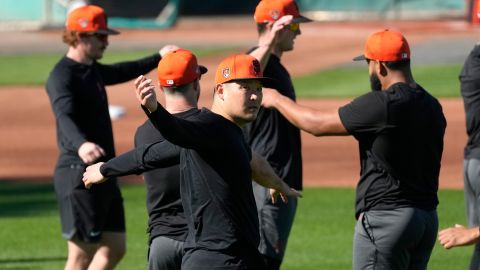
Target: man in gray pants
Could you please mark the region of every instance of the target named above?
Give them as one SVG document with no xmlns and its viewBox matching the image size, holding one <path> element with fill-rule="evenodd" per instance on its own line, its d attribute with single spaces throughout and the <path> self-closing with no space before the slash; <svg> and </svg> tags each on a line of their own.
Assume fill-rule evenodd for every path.
<svg viewBox="0 0 480 270">
<path fill-rule="evenodd" d="M 408 269 L 417 270 L 426 269 L 434 245 L 438 227 L 436 208 L 438 201 L 437 195 L 440 166 L 446 122 L 439 102 L 418 84 L 414 81 L 410 67 L 410 51 L 408 43 L 400 32 L 384 30 L 373 34 L 367 39 L 364 54 L 354 60 L 366 60 L 369 69 L 372 91 L 357 98 L 350 103 L 332 112 L 323 112 L 299 105 L 274 90 L 264 90 L 263 106 L 276 108 L 294 125 L 316 136 L 351 135 L 358 141 L 361 161 L 361 175 L 356 191 L 356 213 L 357 223 L 355 229 L 353 260 L 353 269 Z"/>
</svg>

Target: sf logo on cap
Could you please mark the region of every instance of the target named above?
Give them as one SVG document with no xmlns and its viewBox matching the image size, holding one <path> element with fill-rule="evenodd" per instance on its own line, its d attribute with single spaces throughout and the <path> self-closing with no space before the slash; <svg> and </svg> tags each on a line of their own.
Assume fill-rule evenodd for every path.
<svg viewBox="0 0 480 270">
<path fill-rule="evenodd" d="M 255 76 L 258 76 L 260 72 L 261 68 L 260 69 L 260 64 L 258 60 L 253 60 L 252 63 L 250 71 L 251 74 Z"/>
<path fill-rule="evenodd" d="M 277 10 L 270 10 L 269 14 L 270 16 L 273 20 L 277 20 L 280 16 L 280 12 Z"/>
<path fill-rule="evenodd" d="M 88 26 L 89 22 L 90 21 L 86 18 L 80 18 L 79 20 L 79 24 L 82 28 L 86 28 Z"/>
<path fill-rule="evenodd" d="M 228 78 L 230 75 L 230 68 L 224 68 L 222 71 L 223 76 L 224 78 Z"/>
</svg>

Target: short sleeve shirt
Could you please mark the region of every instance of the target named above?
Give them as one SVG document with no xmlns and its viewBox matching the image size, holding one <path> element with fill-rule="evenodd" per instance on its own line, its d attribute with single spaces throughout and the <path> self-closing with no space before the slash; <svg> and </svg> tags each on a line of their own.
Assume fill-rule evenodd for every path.
<svg viewBox="0 0 480 270">
<path fill-rule="evenodd" d="M 403 83 L 396 83 L 385 91 L 376 91 L 365 94 L 339 109 L 340 118 L 347 131 L 358 140 L 359 146 L 361 167 L 360 178 L 357 188 L 356 201 L 356 216 L 365 211 L 372 209 L 393 209 L 403 207 L 415 207 L 428 210 L 435 209 L 438 202 L 437 196 L 439 171 L 443 148 L 443 140 L 446 124 L 440 103 L 420 86 L 413 88 Z"/>
</svg>

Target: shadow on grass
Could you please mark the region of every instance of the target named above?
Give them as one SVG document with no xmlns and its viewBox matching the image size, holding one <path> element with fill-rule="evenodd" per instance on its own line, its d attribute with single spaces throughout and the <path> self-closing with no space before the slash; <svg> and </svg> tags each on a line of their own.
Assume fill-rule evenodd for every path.
<svg viewBox="0 0 480 270">
<path fill-rule="evenodd" d="M 57 207 L 53 184 L 51 179 L 31 178 L 33 179 L 21 179 L 21 181 L 17 181 L 16 179 L 0 179 L 0 217 L 36 216 L 51 214 L 56 212 Z"/>
<path fill-rule="evenodd" d="M 5 264 L 13 264 L 20 263 L 18 264 L 25 263 L 40 263 L 45 262 L 62 261 L 66 261 L 66 257 L 65 257 L 57 256 L 59 257 L 55 257 L 35 258 L 20 258 L 4 259 L 0 259 L 0 265 Z"/>
</svg>

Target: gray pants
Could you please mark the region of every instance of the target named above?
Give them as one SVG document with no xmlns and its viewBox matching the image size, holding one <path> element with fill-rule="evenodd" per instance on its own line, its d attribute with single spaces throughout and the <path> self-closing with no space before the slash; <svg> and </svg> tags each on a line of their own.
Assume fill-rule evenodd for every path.
<svg viewBox="0 0 480 270">
<path fill-rule="evenodd" d="M 480 159 L 464 159 L 464 194 L 468 225 L 469 227 L 480 226 Z M 471 260 L 469 269 L 474 270 L 480 269 L 480 244 L 476 244 L 473 253 Z"/>
<path fill-rule="evenodd" d="M 272 203 L 268 189 L 253 182 L 253 189 L 257 207 L 259 217 L 260 229 L 260 239 L 259 250 L 262 255 L 269 257 L 277 261 L 281 262 L 284 256 L 289 234 L 294 220 L 297 206 L 297 199 L 288 197 L 288 203 L 283 203 L 279 197 L 278 200 L 275 204 Z"/>
<path fill-rule="evenodd" d="M 158 236 L 152 240 L 152 243 L 150 244 L 148 258 L 148 270 L 180 270 L 182 261 L 183 253 L 183 248 L 184 242 L 176 240 L 162 236 Z"/>
<path fill-rule="evenodd" d="M 430 211 L 426 211 L 415 208 L 400 208 L 393 210 L 373 210 L 364 212 L 357 222 L 355 229 L 353 256 L 353 270 L 365 269 L 400 270 L 406 269 L 413 270 L 418 270 L 427 269 L 427 265 L 433 248 L 435 243 L 438 229 L 438 219 L 436 210 Z"/>
</svg>

